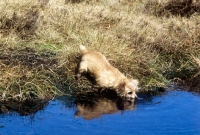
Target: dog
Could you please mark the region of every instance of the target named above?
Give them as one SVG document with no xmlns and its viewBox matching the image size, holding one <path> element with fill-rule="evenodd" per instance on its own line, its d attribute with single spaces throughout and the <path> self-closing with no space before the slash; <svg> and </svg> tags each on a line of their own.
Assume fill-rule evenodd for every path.
<svg viewBox="0 0 200 135">
<path fill-rule="evenodd" d="M 137 96 L 136 92 L 138 91 L 138 85 L 139 83 L 137 79 L 134 79 L 128 78 L 123 74 L 116 68 L 111 65 L 106 58 L 106 57 L 99 52 L 91 51 L 87 50 L 85 46 L 81 45 L 78 47 L 80 48 L 81 56 L 81 60 L 79 64 L 77 76 L 78 82 L 79 83 L 81 75 L 84 73 L 88 73 L 94 78 L 96 83 L 102 88 L 113 89 L 123 97 L 133 99 L 135 99 Z"/>
</svg>

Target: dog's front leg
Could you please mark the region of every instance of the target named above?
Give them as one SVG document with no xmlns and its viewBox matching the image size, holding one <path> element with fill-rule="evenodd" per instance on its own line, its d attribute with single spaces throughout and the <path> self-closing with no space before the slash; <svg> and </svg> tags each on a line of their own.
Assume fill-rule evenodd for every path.
<svg viewBox="0 0 200 135">
<path fill-rule="evenodd" d="M 79 87 L 80 85 L 80 83 L 81 73 L 77 73 L 79 74 L 75 74 L 77 75 L 75 76 Z"/>
<path fill-rule="evenodd" d="M 76 73 L 76 78 L 78 85 L 79 86 L 80 86 L 80 82 L 82 74 L 85 72 L 87 72 L 83 69 L 79 68 L 77 75 Z"/>
<path fill-rule="evenodd" d="M 79 65 L 78 72 L 76 75 L 76 78 L 78 82 L 78 86 L 80 86 L 80 79 L 83 73 L 86 72 L 87 72 L 87 62 L 81 61 Z"/>
</svg>

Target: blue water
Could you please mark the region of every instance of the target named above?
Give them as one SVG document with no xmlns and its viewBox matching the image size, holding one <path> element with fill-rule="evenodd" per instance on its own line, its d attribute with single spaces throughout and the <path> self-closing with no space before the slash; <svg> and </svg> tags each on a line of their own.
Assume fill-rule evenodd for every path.
<svg viewBox="0 0 200 135">
<path fill-rule="evenodd" d="M 109 100 L 104 100 L 100 103 L 96 103 L 95 106 L 80 105 L 69 106 L 62 100 L 53 100 L 43 109 L 34 114 L 27 116 L 20 116 L 16 113 L 4 114 L 0 114 L 0 135 L 11 135 L 15 134 L 20 135 L 85 135 L 152 135 L 200 135 L 200 95 L 198 94 L 182 91 L 170 91 L 158 96 L 154 96 L 151 100 L 143 99 L 138 100 L 135 105 L 130 106 L 130 104 L 125 107 L 128 110 L 121 111 L 117 110 L 115 106 L 116 104 Z"/>
</svg>

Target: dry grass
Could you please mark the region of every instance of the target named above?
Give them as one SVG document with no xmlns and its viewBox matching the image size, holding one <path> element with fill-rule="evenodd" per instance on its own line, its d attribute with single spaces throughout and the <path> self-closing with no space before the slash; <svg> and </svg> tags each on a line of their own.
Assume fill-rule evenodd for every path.
<svg viewBox="0 0 200 135">
<path fill-rule="evenodd" d="M 49 52 L 44 52 L 40 53 L 35 51 L 35 50 L 29 48 L 25 48 L 25 49 L 18 50 L 10 49 L 2 51 L 1 50 L 0 58 L 1 64 L 0 66 L 1 70 L 0 74 L 1 78 L 0 79 L 0 83 L 1 95 L 0 100 L 7 100 L 5 101 L 12 100 L 27 100 L 38 99 L 38 97 L 41 99 L 47 99 L 51 98 L 56 95 L 62 94 L 62 92 L 58 90 L 58 85 L 62 83 L 62 79 L 65 76 L 59 73 L 61 69 L 60 69 L 56 66 L 58 66 L 57 59 L 55 58 L 56 54 Z"/>
<path fill-rule="evenodd" d="M 151 90 L 158 87 L 166 87 L 173 82 L 174 78 L 178 78 L 182 80 L 193 82 L 193 80 L 199 81 L 200 79 L 198 72 L 199 68 L 193 58 L 200 59 L 200 34 L 199 3 L 186 0 L 179 3 L 171 1 L 154 1 L 150 0 L 146 1 L 123 0 L 119 2 L 118 0 L 101 0 L 97 1 L 77 0 L 43 0 L 33 1 L 29 0 L 25 1 L 19 0 L 6 0 L 0 2 L 0 43 L 1 41 L 0 51 L 5 53 L 0 60 L 1 69 L 0 74 L 1 74 L 0 83 L 1 87 L 0 91 L 1 99 L 5 100 L 9 94 L 11 98 L 16 97 L 23 100 L 27 97 L 25 93 L 32 91 L 36 97 L 43 98 L 50 96 L 55 92 L 62 91 L 67 88 L 73 89 L 77 87 L 74 75 L 78 60 L 78 46 L 81 44 L 85 45 L 90 49 L 102 52 L 110 61 L 115 66 L 128 76 L 132 76 L 140 80 L 141 91 Z M 21 55 L 20 51 L 27 47 L 33 49 L 35 54 L 39 54 L 41 59 L 47 59 L 43 54 L 44 50 L 55 54 L 48 59 L 49 61 L 56 60 L 55 66 L 53 67 L 44 61 L 38 62 L 37 68 L 24 66 L 34 64 L 34 57 L 32 62 L 25 58 L 21 61 L 17 54 Z M 6 65 L 3 56 L 8 55 L 10 63 Z M 39 71 L 41 65 L 46 65 L 46 67 Z M 32 81 L 34 85 L 30 84 L 26 84 Z M 30 56 L 27 52 L 25 56 Z M 68 82 L 68 86 L 66 88 L 66 82 Z"/>
</svg>

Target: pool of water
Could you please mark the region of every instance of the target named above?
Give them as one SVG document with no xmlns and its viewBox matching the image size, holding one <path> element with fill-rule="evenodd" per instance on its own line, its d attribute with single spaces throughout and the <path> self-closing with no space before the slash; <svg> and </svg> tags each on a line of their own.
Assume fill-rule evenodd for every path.
<svg viewBox="0 0 200 135">
<path fill-rule="evenodd" d="M 106 98 L 102 98 L 93 103 L 81 102 L 74 102 L 70 104 L 68 100 L 60 99 L 56 99 L 51 101 L 42 109 L 33 114 L 22 116 L 16 112 L 0 114 L 0 135 L 7 135 L 17 134 L 22 135 L 42 135 L 46 134 L 51 135 L 61 135 L 65 134 L 72 135 L 120 135 L 124 134 L 127 135 L 160 135 L 175 135 L 200 135 L 200 94 L 177 90 L 175 91 L 170 91 L 166 92 L 161 95 L 150 98 L 141 98 L 136 102 L 132 103 L 124 101 L 114 100 L 114 101 Z"/>
</svg>

